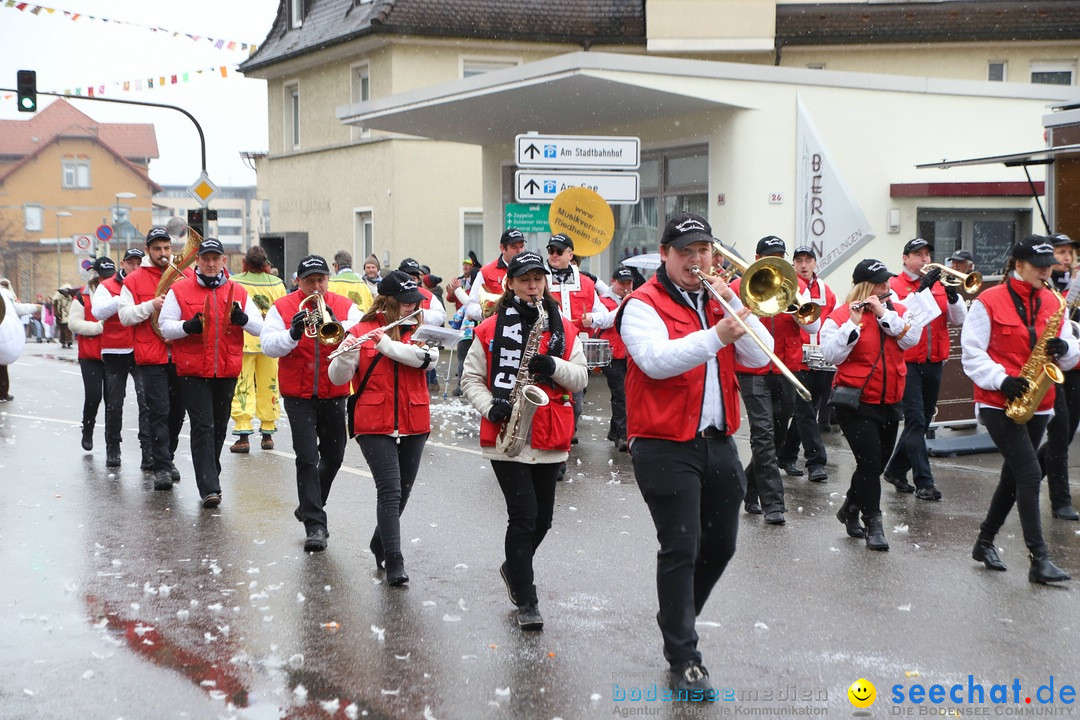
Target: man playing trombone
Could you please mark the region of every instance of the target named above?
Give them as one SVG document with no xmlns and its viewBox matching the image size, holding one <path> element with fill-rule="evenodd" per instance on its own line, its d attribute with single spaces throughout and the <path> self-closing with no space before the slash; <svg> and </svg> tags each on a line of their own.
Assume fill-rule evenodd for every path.
<svg viewBox="0 0 1080 720">
<path fill-rule="evenodd" d="M 949 324 L 961 327 L 967 314 L 967 305 L 961 298 L 957 283 L 942 281 L 942 266 L 930 266 L 934 246 L 923 238 L 914 238 L 905 245 L 903 251 L 903 272 L 890 280 L 890 287 L 897 300 L 910 306 L 909 295 L 929 291 L 942 312 L 926 326 L 918 343 L 905 351 L 907 378 L 903 399 L 904 428 L 884 472 L 884 479 L 894 485 L 899 493 L 914 493 L 918 499 L 937 501 L 941 499 L 941 492 L 936 488 L 930 465 L 925 439 L 927 428 L 934 415 L 940 390 L 943 364 L 950 352 Z M 907 482 L 906 474 L 910 468 L 915 486 Z"/>
</svg>

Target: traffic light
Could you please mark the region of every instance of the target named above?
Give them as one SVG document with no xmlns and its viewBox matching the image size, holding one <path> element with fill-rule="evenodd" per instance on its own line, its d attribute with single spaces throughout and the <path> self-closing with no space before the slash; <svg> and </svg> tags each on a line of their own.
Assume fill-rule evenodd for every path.
<svg viewBox="0 0 1080 720">
<path fill-rule="evenodd" d="M 36 112 L 37 108 L 36 71 L 30 70 L 19 70 L 17 73 L 17 98 L 18 110 L 21 112 Z"/>
</svg>

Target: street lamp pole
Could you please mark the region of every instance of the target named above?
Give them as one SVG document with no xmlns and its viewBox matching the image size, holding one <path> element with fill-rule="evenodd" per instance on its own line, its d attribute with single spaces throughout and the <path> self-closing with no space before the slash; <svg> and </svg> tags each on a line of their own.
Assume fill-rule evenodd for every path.
<svg viewBox="0 0 1080 720">
<path fill-rule="evenodd" d="M 114 235 L 116 235 L 117 244 L 119 247 L 120 217 L 120 199 L 132 199 L 136 198 L 136 194 L 131 192 L 125 192 L 123 191 L 115 193 L 116 205 L 114 220 Z M 130 249 L 130 242 L 131 238 L 129 232 L 127 239 L 127 249 Z M 130 223 L 130 218 L 128 222 Z"/>
<path fill-rule="evenodd" d="M 65 211 L 56 211 L 56 237 L 55 241 L 56 245 L 57 273 L 57 287 L 59 288 L 62 283 L 61 274 L 61 262 L 60 239 L 60 219 L 64 217 L 71 217 L 72 213 Z"/>
</svg>

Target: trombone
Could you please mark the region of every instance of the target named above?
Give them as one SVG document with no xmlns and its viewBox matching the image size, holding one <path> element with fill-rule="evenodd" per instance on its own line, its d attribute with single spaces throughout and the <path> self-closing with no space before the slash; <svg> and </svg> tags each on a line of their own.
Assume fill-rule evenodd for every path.
<svg viewBox="0 0 1080 720">
<path fill-rule="evenodd" d="M 316 339 L 320 344 L 331 345 L 340 343 L 345 334 L 343 326 L 338 322 L 328 319 L 330 316 L 322 294 L 316 292 L 304 298 L 299 305 L 299 310 L 305 310 L 305 306 L 313 302 L 316 307 L 306 310 L 307 314 L 305 320 L 305 336 Z"/>
<path fill-rule="evenodd" d="M 730 266 L 724 276 L 727 281 L 736 271 L 742 276 L 738 293 L 743 304 L 759 317 L 770 317 L 783 313 L 791 313 L 800 325 L 811 324 L 820 317 L 821 309 L 816 303 L 800 303 L 798 295 L 798 278 L 791 264 L 778 257 L 764 257 L 748 265 L 720 243 L 713 242 L 714 251 L 722 256 Z"/>
<path fill-rule="evenodd" d="M 727 316 L 733 317 L 768 356 L 770 360 L 783 374 L 787 380 L 791 383 L 802 398 L 808 402 L 812 400 L 811 394 L 765 343 L 734 310 L 730 305 L 708 281 L 707 275 L 703 274 L 699 266 L 695 265 L 690 268 L 690 272 L 700 279 L 704 288 L 714 297 L 724 310 Z M 765 260 L 778 260 L 770 257 L 758 261 L 749 267 L 753 268 Z M 791 304 L 790 300 L 781 307 L 786 307 Z M 785 289 L 781 286 L 777 292 L 781 292 Z M 739 288 L 742 290 L 745 283 Z"/>
<path fill-rule="evenodd" d="M 982 274 L 976 271 L 965 274 L 941 264 L 935 263 L 928 263 L 921 268 L 923 273 L 932 269 L 939 269 L 943 276 L 940 281 L 943 285 L 947 285 L 951 287 L 961 287 L 966 294 L 974 294 L 978 292 L 982 283 Z"/>
</svg>

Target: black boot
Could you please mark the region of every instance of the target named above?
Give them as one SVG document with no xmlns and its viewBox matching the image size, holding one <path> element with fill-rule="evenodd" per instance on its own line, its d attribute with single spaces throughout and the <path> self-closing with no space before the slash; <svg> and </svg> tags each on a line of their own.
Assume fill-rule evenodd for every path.
<svg viewBox="0 0 1080 720">
<path fill-rule="evenodd" d="M 1029 571 L 1029 582 L 1043 584 L 1066 581 L 1071 579 L 1070 575 L 1053 563 L 1049 557 L 1048 552 L 1044 551 L 1039 556 L 1031 555 L 1031 565 Z"/>
<path fill-rule="evenodd" d="M 145 470 L 152 470 L 154 465 L 152 452 L 149 446 L 141 448 L 141 460 L 140 469 Z"/>
<path fill-rule="evenodd" d="M 865 537 L 867 549 L 878 551 L 888 551 L 889 545 L 884 534 L 882 520 L 882 516 L 880 512 L 870 516 L 863 515 L 863 520 L 865 527 Z"/>
<path fill-rule="evenodd" d="M 376 529 L 369 544 L 369 548 L 375 558 L 376 565 L 378 570 L 385 569 L 385 560 L 383 548 L 380 537 Z"/>
<path fill-rule="evenodd" d="M 981 539 L 977 540 L 972 552 L 972 559 L 984 563 L 987 569 L 998 571 L 1006 571 L 1006 566 L 1001 560 L 992 541 Z"/>
<path fill-rule="evenodd" d="M 836 515 L 837 519 L 846 526 L 846 530 L 848 535 L 853 538 L 864 538 L 864 530 L 859 519 L 859 508 L 851 503 L 846 497 L 844 502 Z"/>
<path fill-rule="evenodd" d="M 82 430 L 81 446 L 84 451 L 90 452 L 93 448 L 93 424 L 84 424 Z"/>
<path fill-rule="evenodd" d="M 399 586 L 408 582 L 409 578 L 405 571 L 403 557 L 400 553 L 390 553 L 385 556 L 386 574 L 387 583 L 392 586 Z"/>
<path fill-rule="evenodd" d="M 106 455 L 106 467 L 119 467 L 121 464 L 121 459 L 120 446 L 117 444 L 107 444 Z"/>
</svg>

